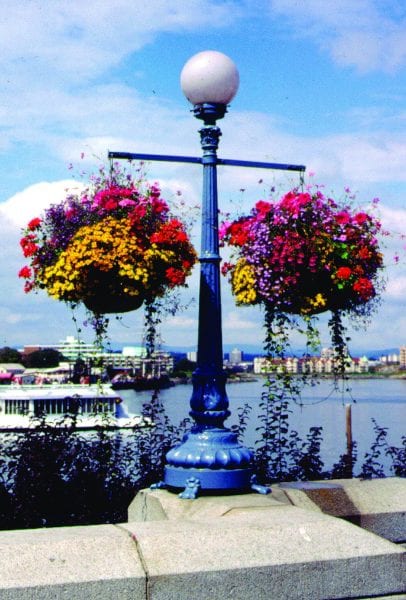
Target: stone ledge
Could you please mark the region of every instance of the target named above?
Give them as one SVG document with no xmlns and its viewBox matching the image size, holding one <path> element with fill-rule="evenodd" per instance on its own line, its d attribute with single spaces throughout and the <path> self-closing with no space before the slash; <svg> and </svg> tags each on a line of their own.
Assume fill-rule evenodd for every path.
<svg viewBox="0 0 406 600">
<path fill-rule="evenodd" d="M 194 500 L 181 500 L 169 492 L 144 490 L 132 507 L 143 517 L 140 521 L 123 524 L 0 532 L 0 600 L 49 600 L 64 597 L 74 600 L 176 600 L 268 600 L 273 597 L 282 600 L 368 599 L 402 600 L 406 599 L 405 554 L 403 548 L 346 521 L 322 513 L 320 507 L 309 510 L 293 506 L 283 490 L 272 496 L 253 495 L 205 497 Z M 274 497 L 279 495 L 285 502 L 280 502 Z"/>
<path fill-rule="evenodd" d="M 60 597 L 87 599 L 118 598 L 126 600 L 145 597 L 145 573 L 140 561 L 133 541 L 128 533 L 112 525 L 85 526 L 0 532 L 0 600 L 10 600 L 28 598 L 48 599 Z"/>
<path fill-rule="evenodd" d="M 209 519 L 173 520 L 130 523 L 124 526 L 136 539 L 143 562 L 148 568 L 148 597 L 155 599 L 222 600 L 267 600 L 272 597 L 281 600 L 312 600 L 354 598 L 366 598 L 374 596 L 400 594 L 406 589 L 404 554 L 401 548 L 343 520 L 293 507 L 280 505 L 275 507 L 259 507 L 253 510 L 241 507 L 231 511 L 227 516 Z"/>
<path fill-rule="evenodd" d="M 393 477 L 389 478 L 367 480 L 355 479 L 346 479 L 330 481 L 298 482 L 286 483 L 274 486 L 273 491 L 274 498 L 301 508 L 320 512 L 345 519 L 363 528 L 394 542 L 401 543 L 406 541 L 406 479 Z"/>
<path fill-rule="evenodd" d="M 128 508 L 128 522 L 139 521 L 182 520 L 199 520 L 210 519 L 230 515 L 235 510 L 239 509 L 254 510 L 264 508 L 279 507 L 286 505 L 286 499 L 276 500 L 272 494 L 264 495 L 253 493 L 237 495 L 209 496 L 201 496 L 193 500 L 180 500 L 176 494 L 160 489 L 153 490 L 145 489 L 138 493 Z"/>
<path fill-rule="evenodd" d="M 276 508 L 282 505 L 292 505 L 314 512 L 320 512 L 345 519 L 388 540 L 403 544 L 406 540 L 406 479 L 392 477 L 383 479 L 365 480 L 360 479 L 286 483 L 272 486 L 272 494 L 266 495 L 253 494 L 222 496 L 201 496 L 194 500 L 179 500 L 177 495 L 163 490 L 141 490 L 130 505 L 128 511 L 128 521 L 144 521 L 213 518 L 230 515 L 237 510 L 255 510 L 259 508 Z"/>
</svg>

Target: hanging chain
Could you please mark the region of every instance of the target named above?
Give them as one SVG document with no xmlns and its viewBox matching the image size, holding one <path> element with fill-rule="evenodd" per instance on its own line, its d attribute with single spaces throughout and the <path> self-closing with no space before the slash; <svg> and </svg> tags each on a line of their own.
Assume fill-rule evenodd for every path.
<svg viewBox="0 0 406 600">
<path fill-rule="evenodd" d="M 303 170 L 301 170 L 299 176 L 299 186 L 301 190 L 302 194 L 304 190 L 305 178 L 305 171 Z"/>
</svg>

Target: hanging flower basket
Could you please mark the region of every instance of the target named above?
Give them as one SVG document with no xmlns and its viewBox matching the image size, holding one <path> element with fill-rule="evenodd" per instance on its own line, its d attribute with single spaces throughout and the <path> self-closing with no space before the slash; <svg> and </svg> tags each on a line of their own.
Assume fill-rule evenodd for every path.
<svg viewBox="0 0 406 600">
<path fill-rule="evenodd" d="M 360 311 L 376 296 L 383 262 L 377 239 L 381 224 L 367 213 L 354 211 L 348 207 L 339 207 L 335 201 L 326 197 L 318 190 L 314 193 L 292 190 L 277 202 L 258 201 L 248 216 L 244 216 L 230 223 L 224 223 L 221 230 L 222 242 L 231 246 L 234 251 L 232 260 L 223 266 L 223 273 L 229 275 L 233 293 L 239 305 L 261 304 L 275 311 L 296 315 L 314 315 L 327 311 Z"/>
<path fill-rule="evenodd" d="M 115 273 L 110 272 L 103 272 L 96 269 L 91 269 L 88 274 L 88 281 L 87 285 L 89 292 L 88 296 L 83 298 L 83 303 L 87 309 L 96 314 L 121 313 L 132 311 L 141 307 L 145 298 L 141 292 L 136 295 L 129 295 L 126 291 L 131 283 L 130 281 L 126 281 Z"/>
<path fill-rule="evenodd" d="M 196 261 L 196 256 L 183 223 L 169 212 L 169 207 L 161 197 L 159 186 L 133 180 L 131 176 L 116 169 L 107 177 L 101 170 L 101 176 L 91 178 L 91 185 L 77 194 L 69 194 L 62 202 L 47 209 L 41 218 L 31 219 L 20 242 L 25 256 L 30 263 L 19 271 L 19 276 L 25 279 L 25 291 L 45 289 L 52 298 L 75 304 L 82 303 L 95 314 L 119 313 L 137 309 L 145 302 L 151 302 L 177 286 L 185 286 L 186 279 Z"/>
</svg>

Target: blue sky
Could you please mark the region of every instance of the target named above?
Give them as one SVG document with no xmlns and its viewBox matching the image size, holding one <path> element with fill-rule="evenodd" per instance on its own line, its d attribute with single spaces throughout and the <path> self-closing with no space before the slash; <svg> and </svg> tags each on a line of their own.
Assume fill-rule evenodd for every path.
<svg viewBox="0 0 406 600">
<path fill-rule="evenodd" d="M 357 192 L 357 200 L 364 206 L 378 195 L 383 223 L 389 230 L 406 233 L 406 9 L 403 0 L 261 0 L 255 1 L 165 0 L 69 1 L 17 0 L 3 8 L 0 17 L 0 59 L 3 84 L 0 90 L 0 228 L 1 260 L 0 346 L 56 342 L 75 332 L 69 310 L 43 294 L 25 295 L 16 274 L 23 263 L 18 242 L 21 227 L 50 203 L 60 200 L 73 175 L 69 163 L 90 173 L 105 159 L 108 150 L 199 155 L 198 124 L 179 87 L 180 70 L 191 55 L 206 49 L 220 50 L 232 58 L 240 72 L 240 88 L 224 120 L 219 122 L 222 132 L 219 157 L 305 164 L 316 180 L 339 197 L 346 186 Z M 380 310 L 366 331 L 352 333 L 354 347 L 386 348 L 406 344 L 406 318 L 404 308 L 406 277 L 404 242 L 395 237 L 387 240 L 387 287 Z M 255 200 L 266 197 L 272 184 L 285 191 L 298 181 L 292 175 L 222 167 L 219 176 L 220 203 L 222 210 L 248 210 Z M 260 311 L 235 307 L 224 280 L 223 287 L 223 316 L 224 342 L 241 346 L 262 343 Z M 198 166 L 150 164 L 149 178 L 160 181 L 168 202 L 179 188 L 192 207 L 200 202 L 201 176 Z M 193 302 L 188 311 L 166 320 L 161 333 L 166 344 L 193 346 L 196 342 L 197 309 Z M 136 312 L 111 325 L 112 339 L 127 344 L 140 341 L 141 315 Z M 196 273 L 181 298 L 186 303 L 197 296 Z M 397 249 L 402 257 L 396 267 L 391 258 Z M 199 246 L 198 226 L 194 242 Z"/>
</svg>

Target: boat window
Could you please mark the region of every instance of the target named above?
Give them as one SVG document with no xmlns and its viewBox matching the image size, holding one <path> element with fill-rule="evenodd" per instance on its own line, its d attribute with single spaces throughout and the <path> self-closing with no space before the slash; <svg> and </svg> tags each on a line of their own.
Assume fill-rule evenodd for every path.
<svg viewBox="0 0 406 600">
<path fill-rule="evenodd" d="M 5 399 L 5 414 L 19 414 L 23 415 L 28 413 L 29 407 L 29 400 L 21 399 Z"/>
</svg>

